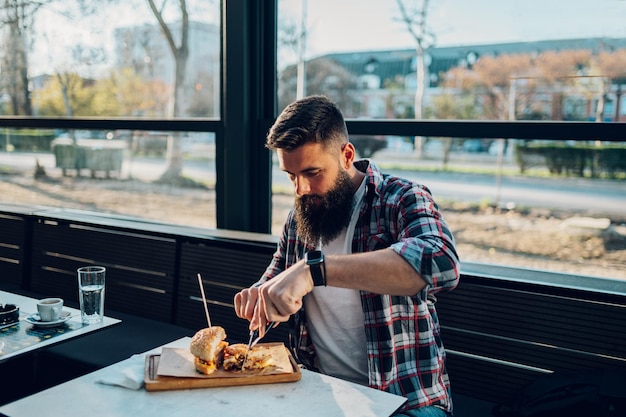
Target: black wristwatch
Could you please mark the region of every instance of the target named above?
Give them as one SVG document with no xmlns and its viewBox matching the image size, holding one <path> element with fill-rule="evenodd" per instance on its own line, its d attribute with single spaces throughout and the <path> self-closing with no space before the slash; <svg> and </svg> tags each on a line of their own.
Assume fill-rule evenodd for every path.
<svg viewBox="0 0 626 417">
<path fill-rule="evenodd" d="M 309 267 L 314 286 L 327 286 L 326 277 L 326 271 L 323 252 L 316 250 L 314 251 L 310 251 L 305 254 L 305 262 Z"/>
</svg>

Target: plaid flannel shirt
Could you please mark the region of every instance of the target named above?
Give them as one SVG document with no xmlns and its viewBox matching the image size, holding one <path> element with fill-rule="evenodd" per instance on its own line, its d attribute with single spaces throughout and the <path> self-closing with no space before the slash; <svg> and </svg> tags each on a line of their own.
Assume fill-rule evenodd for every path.
<svg viewBox="0 0 626 417">
<path fill-rule="evenodd" d="M 403 410 L 436 405 L 451 413 L 450 383 L 445 365 L 445 352 L 441 339 L 434 294 L 440 291 L 453 289 L 459 281 L 459 260 L 455 249 L 453 237 L 427 188 L 407 180 L 383 174 L 372 161 L 364 160 L 355 162 L 355 166 L 366 174 L 366 194 L 352 240 L 352 253 L 366 252 L 390 247 L 418 271 L 428 285 L 415 296 L 392 296 L 361 291 L 361 297 L 367 343 L 369 386 L 409 398 Z M 272 278 L 304 257 L 304 252 L 314 248 L 297 237 L 293 210 L 288 216 L 277 250 L 259 283 Z M 306 366 L 314 369 L 314 348 L 307 335 L 305 313 L 303 309 L 292 318 L 291 348 L 296 358 Z"/>
</svg>

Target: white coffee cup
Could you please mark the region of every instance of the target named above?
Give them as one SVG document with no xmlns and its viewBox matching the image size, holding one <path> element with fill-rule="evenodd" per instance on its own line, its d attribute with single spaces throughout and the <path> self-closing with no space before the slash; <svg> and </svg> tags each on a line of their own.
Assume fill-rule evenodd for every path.
<svg viewBox="0 0 626 417">
<path fill-rule="evenodd" d="M 46 322 L 55 321 L 59 319 L 61 315 L 64 301 L 60 298 L 47 298 L 37 301 L 37 307 L 38 313 L 41 321 Z"/>
</svg>

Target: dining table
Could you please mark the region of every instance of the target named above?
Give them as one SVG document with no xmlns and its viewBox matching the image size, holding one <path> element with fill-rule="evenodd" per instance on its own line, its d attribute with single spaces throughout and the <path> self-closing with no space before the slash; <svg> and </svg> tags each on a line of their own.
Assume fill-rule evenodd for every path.
<svg viewBox="0 0 626 417">
<path fill-rule="evenodd" d="M 120 324 L 121 320 L 104 315 L 103 321 L 99 323 L 82 323 L 80 310 L 64 305 L 61 319 L 51 323 L 41 322 L 36 318 L 38 299 L 22 295 L 0 290 L 0 304 L 12 304 L 19 307 L 19 319 L 15 322 L 0 326 L 0 363 L 31 353 L 36 353 L 42 349 L 79 337 Z"/>
<path fill-rule="evenodd" d="M 160 390 L 147 390 L 147 358 L 161 353 L 164 348 L 188 350 L 191 338 L 185 337 L 130 358 L 7 404 L 0 407 L 0 415 L 15 417 L 41 416 L 44 409 L 45 415 L 66 417 L 133 416 L 166 417 L 203 415 L 248 417 L 279 416 L 316 417 L 320 416 L 377 417 L 390 416 L 406 402 L 407 398 L 304 369 L 299 370 L 301 377 L 293 381 L 260 384 Z"/>
</svg>

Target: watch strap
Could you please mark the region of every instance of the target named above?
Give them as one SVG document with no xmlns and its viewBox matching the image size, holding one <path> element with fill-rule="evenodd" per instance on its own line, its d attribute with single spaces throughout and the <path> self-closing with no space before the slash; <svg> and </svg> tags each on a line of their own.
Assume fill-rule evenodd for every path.
<svg viewBox="0 0 626 417">
<path fill-rule="evenodd" d="M 309 266 L 314 286 L 326 286 L 326 271 L 325 262 L 314 264 Z"/>
<path fill-rule="evenodd" d="M 322 253 L 318 251 L 314 251 L 318 259 L 316 261 L 310 262 L 308 259 L 308 253 L 307 256 L 307 263 L 309 267 L 314 286 L 327 286 L 326 277 L 326 267 L 324 258 Z"/>
</svg>

